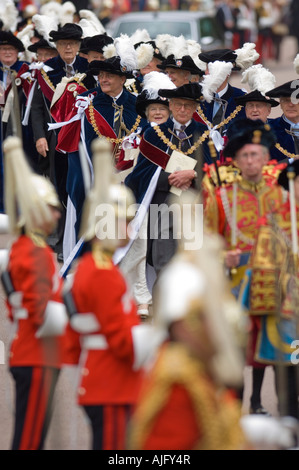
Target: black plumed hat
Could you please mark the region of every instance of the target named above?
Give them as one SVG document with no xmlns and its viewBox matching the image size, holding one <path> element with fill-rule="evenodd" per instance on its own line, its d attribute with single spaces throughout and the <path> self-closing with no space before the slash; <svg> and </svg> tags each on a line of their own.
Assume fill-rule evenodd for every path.
<svg viewBox="0 0 299 470">
<path fill-rule="evenodd" d="M 186 99 L 198 102 L 202 101 L 203 96 L 202 93 L 202 88 L 200 84 L 196 82 L 192 82 L 173 89 L 159 89 L 158 94 L 162 97 L 170 99 L 173 98 L 179 98 Z"/>
<path fill-rule="evenodd" d="M 196 74 L 202 76 L 204 75 L 204 71 L 198 68 L 191 57 L 192 56 L 186 55 L 179 59 L 175 58 L 174 54 L 172 54 L 166 58 L 162 63 L 157 65 L 158 69 L 164 70 L 167 68 L 171 68 L 189 71 L 192 74 Z"/>
<path fill-rule="evenodd" d="M 81 41 L 83 38 L 82 39 L 83 32 L 82 28 L 77 24 L 73 23 L 66 23 L 61 28 L 60 26 L 58 30 L 54 30 L 50 31 L 49 36 L 51 41 L 55 42 L 59 40 L 69 39 Z"/>
<path fill-rule="evenodd" d="M 279 106 L 279 102 L 275 101 L 275 100 L 265 96 L 260 91 L 256 90 L 253 91 L 238 97 L 235 97 L 234 100 L 237 105 L 245 106 L 246 103 L 255 101 L 260 102 L 264 102 L 271 105 L 271 107 L 275 107 Z"/>
<path fill-rule="evenodd" d="M 20 52 L 26 51 L 23 42 L 19 39 L 10 31 L 6 31 L 0 30 L 0 46 L 6 45 L 10 45 L 14 47 Z"/>
</svg>

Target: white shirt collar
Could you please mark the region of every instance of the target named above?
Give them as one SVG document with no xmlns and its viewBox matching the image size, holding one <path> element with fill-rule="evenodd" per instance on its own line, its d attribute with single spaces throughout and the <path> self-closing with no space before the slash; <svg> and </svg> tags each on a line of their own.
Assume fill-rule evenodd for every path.
<svg viewBox="0 0 299 470">
<path fill-rule="evenodd" d="M 299 122 L 297 123 L 295 123 L 291 121 L 284 115 L 283 118 L 289 125 L 290 123 L 291 128 L 299 129 Z"/>
<path fill-rule="evenodd" d="M 76 59 L 76 56 L 72 63 L 68 64 L 65 62 L 65 66 L 72 66 L 73 68 L 73 65 Z"/>
<path fill-rule="evenodd" d="M 172 119 L 174 123 L 174 128 L 180 130 L 180 129 L 183 124 L 180 123 L 172 117 Z M 187 127 L 191 124 L 192 120 L 189 120 L 188 122 L 184 124 Z"/>
<path fill-rule="evenodd" d="M 119 94 L 114 97 L 111 98 L 115 101 L 117 101 L 120 96 L 122 95 L 123 91 L 123 89 Z"/>
</svg>

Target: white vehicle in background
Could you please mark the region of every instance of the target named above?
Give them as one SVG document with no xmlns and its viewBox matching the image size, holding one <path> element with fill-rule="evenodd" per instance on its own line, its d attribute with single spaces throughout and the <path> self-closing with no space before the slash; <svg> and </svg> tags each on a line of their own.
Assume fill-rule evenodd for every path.
<svg viewBox="0 0 299 470">
<path fill-rule="evenodd" d="M 138 29 L 146 29 L 150 35 L 151 39 L 155 39 L 158 34 L 169 34 L 176 37 L 183 35 L 187 40 L 190 39 L 194 40 L 200 44 L 203 51 L 214 49 L 219 49 L 225 47 L 230 47 L 221 35 L 215 19 L 215 13 L 213 10 L 201 11 L 189 11 L 181 10 L 175 11 L 134 12 L 122 15 L 107 24 L 106 29 L 108 34 L 114 38 L 119 37 L 121 33 L 130 36 Z"/>
</svg>

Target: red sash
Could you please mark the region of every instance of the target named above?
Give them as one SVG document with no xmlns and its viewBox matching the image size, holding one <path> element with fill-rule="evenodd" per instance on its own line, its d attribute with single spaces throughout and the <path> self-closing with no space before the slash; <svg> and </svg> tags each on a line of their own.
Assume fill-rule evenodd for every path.
<svg viewBox="0 0 299 470">
<path fill-rule="evenodd" d="M 40 86 L 42 92 L 48 100 L 49 101 L 51 102 L 54 94 L 54 90 L 50 87 L 45 80 L 43 75 L 42 75 L 41 71 L 38 71 L 38 82 Z"/>
<path fill-rule="evenodd" d="M 99 133 L 105 137 L 116 139 L 117 137 L 113 129 L 102 115 L 94 108 L 93 109 L 93 113 Z M 87 120 L 91 125 L 91 119 L 90 108 L 88 108 L 85 112 Z M 115 144 L 114 142 L 113 147 L 114 149 Z"/>
<path fill-rule="evenodd" d="M 147 141 L 143 138 L 142 138 L 139 149 L 143 156 L 156 165 L 162 167 L 162 169 L 165 169 L 170 158 L 170 155 L 169 155 L 165 152 Z"/>
<path fill-rule="evenodd" d="M 61 129 L 58 135 L 58 140 L 56 150 L 66 152 L 68 153 L 78 151 L 80 139 L 81 127 L 81 120 L 73 122 L 69 124 L 64 125 Z M 93 107 L 95 122 L 99 133 L 105 137 L 116 139 L 116 135 L 114 131 L 102 115 Z M 85 115 L 89 123 L 91 124 L 91 117 L 90 110 L 88 107 L 85 111 Z M 115 143 L 113 143 L 113 148 L 114 150 Z M 69 116 L 70 119 L 73 116 Z"/>
<path fill-rule="evenodd" d="M 202 123 L 206 125 L 206 123 L 201 117 L 197 111 L 195 111 L 193 115 L 193 119 L 197 122 L 198 122 Z"/>
</svg>

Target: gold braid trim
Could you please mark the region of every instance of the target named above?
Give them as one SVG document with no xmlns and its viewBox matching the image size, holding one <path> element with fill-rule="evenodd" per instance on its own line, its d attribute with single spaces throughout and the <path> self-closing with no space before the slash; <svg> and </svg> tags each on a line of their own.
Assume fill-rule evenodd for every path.
<svg viewBox="0 0 299 470">
<path fill-rule="evenodd" d="M 102 269 L 111 270 L 113 267 L 112 257 L 109 253 L 102 249 L 101 245 L 97 242 L 93 242 L 95 243 L 92 243 L 92 256 L 96 265 L 97 269 Z"/>
<path fill-rule="evenodd" d="M 285 149 L 278 143 L 276 143 L 275 146 L 278 150 L 288 158 L 299 159 L 299 155 L 298 154 L 294 154 L 289 152 Z"/>
<path fill-rule="evenodd" d="M 178 148 L 176 145 L 171 143 L 169 139 L 168 139 L 160 128 L 159 126 L 154 126 L 153 128 L 161 140 L 172 150 L 177 150 Z M 191 155 L 204 141 L 208 136 L 210 131 L 206 130 L 202 135 L 197 141 L 197 142 L 190 147 L 184 154 L 189 155 Z"/>
<path fill-rule="evenodd" d="M 199 105 L 197 110 L 199 115 L 207 124 L 210 128 L 217 129 L 227 124 L 241 111 L 242 107 L 241 105 L 237 106 L 235 110 L 225 119 L 217 125 L 213 127 L 212 123 L 208 121 L 202 110 L 201 106 Z"/>
<path fill-rule="evenodd" d="M 129 449 L 142 449 L 155 421 L 156 417 L 166 404 L 174 384 L 181 385 L 186 389 L 191 399 L 200 434 L 193 450 L 241 450 L 246 442 L 239 424 L 239 420 L 241 416 L 241 408 L 234 402 L 226 402 L 220 399 L 221 390 L 215 390 L 214 386 L 206 375 L 203 367 L 198 360 L 190 355 L 184 346 L 176 343 L 170 343 L 165 345 L 152 372 L 151 381 L 135 410 L 131 424 L 129 439 Z"/>
<path fill-rule="evenodd" d="M 44 79 L 50 88 L 54 91 L 55 91 L 55 87 L 49 78 L 46 72 L 42 69 L 41 68 L 41 73 Z"/>
<path fill-rule="evenodd" d="M 94 113 L 94 107 L 91 103 L 89 106 L 90 118 L 91 124 L 94 130 L 98 137 L 103 137 L 107 140 L 112 143 L 118 144 L 118 145 L 122 143 L 125 137 L 121 138 L 110 138 L 106 136 L 103 136 L 100 132 L 97 125 Z M 126 135 L 128 135 L 136 131 L 136 130 L 139 125 L 141 120 L 141 116 L 139 114 L 136 119 L 135 123 L 131 129 L 127 129 L 125 125 L 122 125 L 126 132 Z"/>
</svg>

